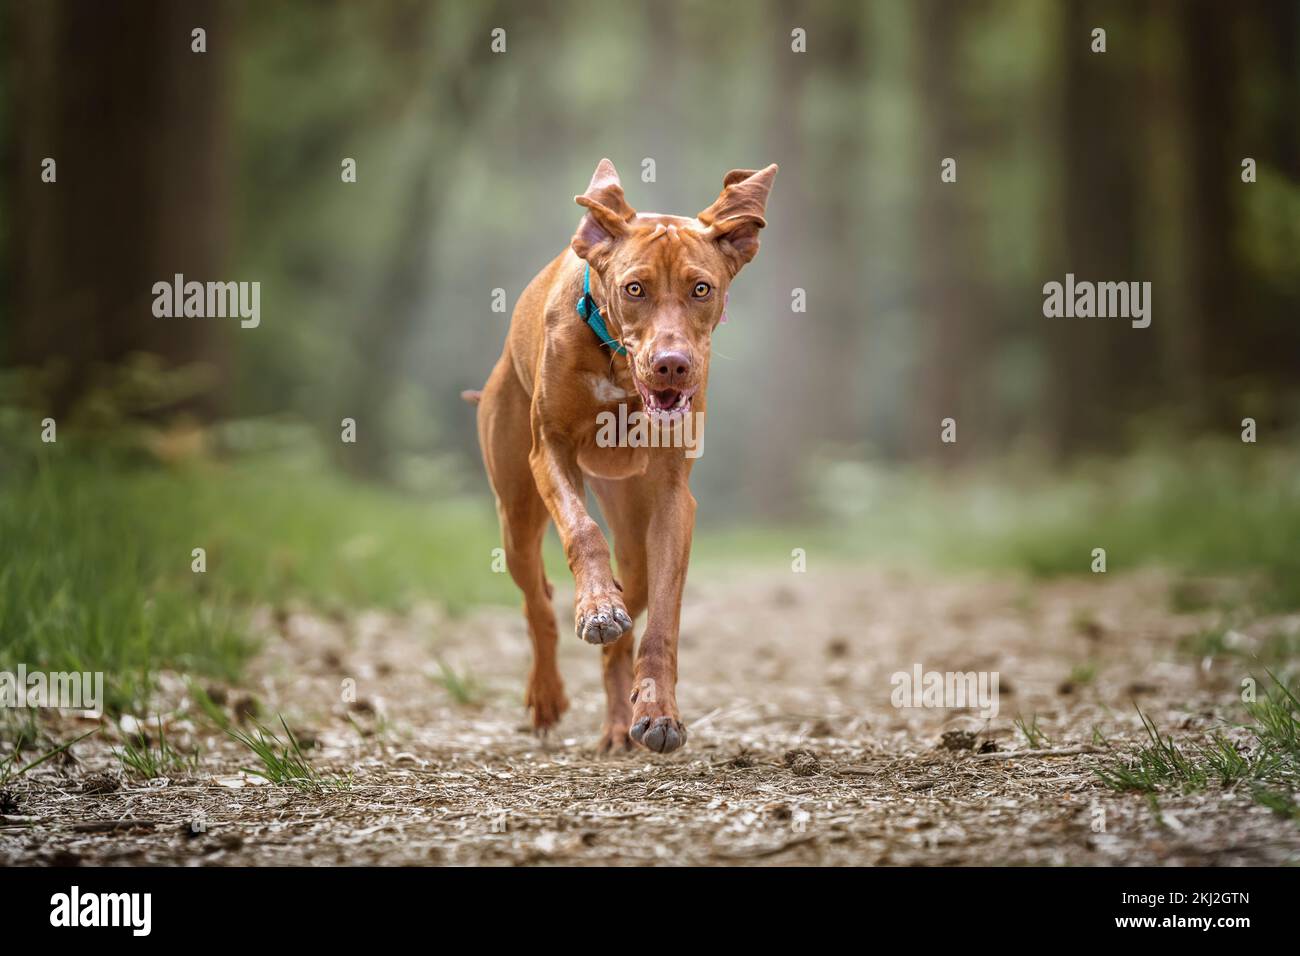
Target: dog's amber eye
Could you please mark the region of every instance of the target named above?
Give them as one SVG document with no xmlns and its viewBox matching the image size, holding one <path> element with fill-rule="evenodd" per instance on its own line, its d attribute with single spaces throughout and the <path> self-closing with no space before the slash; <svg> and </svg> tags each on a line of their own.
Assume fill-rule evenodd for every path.
<svg viewBox="0 0 1300 956">
<path fill-rule="evenodd" d="M 644 295 L 644 290 L 640 282 L 630 282 L 625 287 L 625 291 L 631 298 L 642 298 Z"/>
<path fill-rule="evenodd" d="M 711 290 L 711 287 L 706 282 L 698 282 L 693 289 L 693 297 L 701 299 L 707 297 Z"/>
</svg>

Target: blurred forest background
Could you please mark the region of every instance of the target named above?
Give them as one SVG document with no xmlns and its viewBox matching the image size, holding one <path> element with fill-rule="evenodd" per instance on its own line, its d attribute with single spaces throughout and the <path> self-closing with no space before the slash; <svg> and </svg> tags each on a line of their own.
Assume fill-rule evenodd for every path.
<svg viewBox="0 0 1300 956">
<path fill-rule="evenodd" d="M 1130 558 L 1264 569 L 1290 581 L 1300 514 L 1296 447 L 1300 393 L 1300 2 L 1165 0 L 1053 3 L 1042 0 L 789 0 L 244 2 L 5 3 L 0 73 L 0 286 L 6 564 L 77 536 L 76 555 L 46 570 L 12 571 L 0 594 L 0 630 L 39 635 L 31 609 L 92 568 L 91 525 L 109 556 L 173 517 L 189 543 L 203 527 L 232 594 L 258 596 L 268 580 L 376 601 L 434 579 L 460 598 L 513 597 L 507 582 L 481 574 L 496 533 L 470 410 L 457 393 L 481 385 L 500 351 L 509 316 L 490 309 L 496 287 L 513 303 L 534 273 L 565 246 L 580 216 L 573 201 L 602 155 L 614 159 L 636 208 L 693 214 L 715 198 L 727 169 L 780 163 L 761 254 L 733 287 L 729 323 L 716 333 L 707 448 L 693 478 L 703 527 L 726 536 L 791 525 L 840 547 L 918 548 L 990 562 L 1012 540 L 1014 564 L 1086 572 L 1089 542 L 1105 527 Z M 1141 331 L 1118 319 L 1045 319 L 1042 286 L 1070 272 L 1080 279 L 1153 283 L 1153 324 Z M 189 279 L 261 281 L 261 321 L 153 318 L 151 285 L 177 272 Z M 163 592 L 168 578 L 141 543 L 129 579 Z M 59 444 L 40 444 L 43 417 L 58 420 Z M 1258 421 L 1258 446 L 1239 441 L 1243 417 Z M 358 421 L 357 445 L 338 441 L 343 417 Z M 940 419 L 957 419 L 957 444 L 940 443 Z M 57 184 L 41 182 L 42 158 L 57 158 Z M 958 160 L 957 183 L 940 182 L 943 158 Z M 357 160 L 357 183 L 340 181 L 344 157 Z M 1258 182 L 1242 183 L 1242 158 L 1258 163 Z M 191 52 L 193 28 L 206 29 L 206 53 Z M 1106 53 L 1091 52 L 1093 28 L 1106 29 Z M 807 312 L 791 311 L 793 288 L 806 289 Z M 807 53 L 791 52 L 794 29 L 806 30 Z M 490 50 L 496 27 L 506 30 L 506 53 Z M 655 160 L 656 182 L 640 181 L 645 158 Z"/>
</svg>

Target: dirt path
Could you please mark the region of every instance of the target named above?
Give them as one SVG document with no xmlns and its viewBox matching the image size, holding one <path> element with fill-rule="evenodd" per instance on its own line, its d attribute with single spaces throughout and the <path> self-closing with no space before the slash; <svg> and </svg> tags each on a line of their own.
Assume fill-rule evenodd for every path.
<svg viewBox="0 0 1300 956">
<path fill-rule="evenodd" d="M 692 579 L 683 616 L 681 706 L 691 734 L 687 748 L 664 759 L 646 753 L 601 760 L 591 752 L 602 709 L 598 653 L 563 630 L 561 665 L 573 705 L 558 734 L 544 743 L 530 736 L 520 700 L 528 653 L 522 618 L 514 609 L 487 609 L 455 621 L 430 608 L 398 621 L 378 614 L 340 622 L 298 613 L 262 623 L 274 636 L 245 688 L 230 688 L 226 708 L 237 712 L 250 691 L 266 714 L 283 713 L 311 744 L 313 765 L 352 772 L 352 786 L 324 795 L 304 794 L 239 773 L 254 760 L 186 703 L 183 682 L 163 680 L 170 740 L 203 751 L 197 772 L 160 780 L 115 782 L 110 730 L 76 748 L 78 762 L 38 768 L 11 787 L 19 804 L 0 823 L 0 863 L 415 864 L 1255 864 L 1300 863 L 1300 828 L 1253 802 L 1245 790 L 1162 796 L 1156 813 L 1142 795 L 1111 793 L 1090 772 L 1108 754 L 1008 757 L 1008 751 L 1029 748 L 1012 718 L 1035 716 L 1052 750 L 1093 746 L 1095 727 L 1108 746 L 1122 750 L 1145 742 L 1133 699 L 1164 729 L 1191 740 L 1231 719 L 1241 663 L 1202 664 L 1176 651 L 1177 641 L 1214 618 L 1169 611 L 1169 582 L 1155 573 L 1029 586 L 1014 579 L 945 579 L 876 570 Z M 1001 713 L 988 726 L 971 711 L 894 708 L 890 676 L 917 664 L 927 671 L 998 671 Z M 437 657 L 472 685 L 463 704 L 440 682 Z M 947 730 L 978 731 L 974 750 L 940 746 Z M 340 688 L 355 679 L 357 703 L 344 704 Z M 571 595 L 559 593 L 560 617 L 569 620 Z"/>
</svg>

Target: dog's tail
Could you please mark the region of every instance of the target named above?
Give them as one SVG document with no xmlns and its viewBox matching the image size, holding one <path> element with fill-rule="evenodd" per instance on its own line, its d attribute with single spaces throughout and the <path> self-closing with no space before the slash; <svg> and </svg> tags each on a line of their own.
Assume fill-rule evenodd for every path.
<svg viewBox="0 0 1300 956">
<path fill-rule="evenodd" d="M 483 395 L 483 390 L 462 390 L 461 395 L 463 400 L 470 404 L 477 405 L 480 401 Z"/>
</svg>

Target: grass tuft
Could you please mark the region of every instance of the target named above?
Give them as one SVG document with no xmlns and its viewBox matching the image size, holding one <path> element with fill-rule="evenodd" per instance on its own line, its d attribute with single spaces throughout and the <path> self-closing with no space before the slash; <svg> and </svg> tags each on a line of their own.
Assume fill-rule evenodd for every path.
<svg viewBox="0 0 1300 956">
<path fill-rule="evenodd" d="M 439 686 L 443 687 L 456 703 L 463 706 L 477 706 L 482 700 L 482 688 L 479 682 L 471 673 L 459 674 L 442 659 L 437 658 L 439 673 L 434 679 Z"/>
<path fill-rule="evenodd" d="M 162 777 L 193 774 L 197 771 L 199 758 L 197 751 L 190 754 L 182 753 L 167 741 L 160 716 L 157 721 L 158 743 L 155 748 L 142 734 L 138 741 L 126 741 L 122 747 L 114 752 L 125 772 L 130 776 L 145 780 L 150 780 Z"/>
<path fill-rule="evenodd" d="M 1052 746 L 1052 741 L 1044 731 L 1038 726 L 1038 717 L 1035 713 L 1027 722 L 1022 715 L 1017 715 L 1012 722 L 1025 738 L 1030 749 L 1044 749 Z"/>
<path fill-rule="evenodd" d="M 19 759 L 19 751 L 15 749 L 6 757 L 0 759 L 0 787 L 4 786 L 55 756 L 62 753 L 78 742 L 98 732 L 99 728 L 95 728 L 81 735 L 55 747 L 43 753 L 33 760 L 15 770 Z"/>
<path fill-rule="evenodd" d="M 306 758 L 297 739 L 281 715 L 279 719 L 287 739 L 283 740 L 259 722 L 254 721 L 256 729 L 252 735 L 233 728 L 227 728 L 228 735 L 245 746 L 261 761 L 262 769 L 242 768 L 244 772 L 262 777 L 274 784 L 291 786 L 303 792 L 316 793 L 349 789 L 353 782 L 351 774 L 329 774 L 316 770 Z"/>
<path fill-rule="evenodd" d="M 1138 751 L 1134 757 L 1116 762 L 1106 769 L 1097 769 L 1097 774 L 1106 785 L 1115 790 L 1134 790 L 1154 794 L 1165 784 L 1180 782 L 1188 789 L 1201 789 L 1206 783 L 1208 778 L 1204 767 L 1186 755 L 1170 738 L 1163 736 L 1152 720 L 1137 707 L 1138 714 L 1151 743 Z"/>
<path fill-rule="evenodd" d="M 1246 726 L 1254 738 L 1253 745 L 1243 750 L 1221 732 L 1213 733 L 1208 744 L 1183 748 L 1161 732 L 1150 717 L 1137 708 L 1150 743 L 1130 756 L 1116 758 L 1093 770 L 1103 784 L 1115 791 L 1136 791 L 1151 795 L 1175 787 L 1186 793 L 1205 789 L 1212 780 L 1227 788 L 1246 783 L 1257 802 L 1300 819 L 1300 810 L 1289 795 L 1300 790 L 1300 699 L 1272 670 L 1267 671 L 1274 685 L 1262 699 L 1244 706 L 1252 722 Z"/>
</svg>

